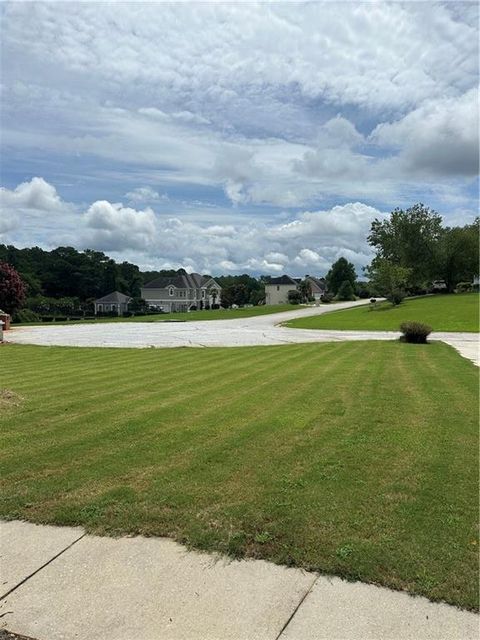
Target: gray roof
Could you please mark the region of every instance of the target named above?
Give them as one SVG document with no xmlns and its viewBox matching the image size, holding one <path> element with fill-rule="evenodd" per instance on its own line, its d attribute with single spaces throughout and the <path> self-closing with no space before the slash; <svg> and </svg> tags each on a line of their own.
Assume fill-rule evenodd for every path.
<svg viewBox="0 0 480 640">
<path fill-rule="evenodd" d="M 266 285 L 292 285 L 295 287 L 297 286 L 297 282 L 294 279 L 287 275 L 281 275 L 283 276 L 270 278 L 269 282 L 266 282 Z"/>
<path fill-rule="evenodd" d="M 132 298 L 120 292 L 116 291 L 95 300 L 95 303 L 128 303 Z"/>
<path fill-rule="evenodd" d="M 171 285 L 180 289 L 191 289 L 203 287 L 211 280 L 215 281 L 210 276 L 203 276 L 197 273 L 192 273 L 190 274 L 179 274 L 172 276 L 164 276 L 157 278 L 150 282 L 143 285 L 142 289 L 147 289 L 151 288 L 158 289 L 163 289 Z"/>
<path fill-rule="evenodd" d="M 327 290 L 326 289 L 326 283 L 324 278 L 318 278 L 311 276 L 306 277 L 306 279 L 309 280 L 312 286 L 312 290 L 314 293 L 316 289 L 318 292 Z"/>
</svg>

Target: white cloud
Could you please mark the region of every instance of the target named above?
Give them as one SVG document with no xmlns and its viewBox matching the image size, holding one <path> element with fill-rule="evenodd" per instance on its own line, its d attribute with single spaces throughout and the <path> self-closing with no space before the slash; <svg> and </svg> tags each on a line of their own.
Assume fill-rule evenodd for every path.
<svg viewBox="0 0 480 640">
<path fill-rule="evenodd" d="M 447 178 L 459 195 L 475 169 L 476 134 L 466 126 L 472 122 L 472 89 L 478 81 L 477 7 L 447 3 L 317 3 L 223 4 L 79 4 L 66 6 L 48 3 L 7 3 L 3 9 L 4 83 L 8 100 L 4 111 L 5 143 L 22 155 L 34 149 L 64 157 L 93 157 L 104 163 L 124 163 L 124 173 L 141 172 L 163 188 L 172 186 L 220 188 L 236 207 L 252 204 L 285 207 L 321 207 L 326 198 L 392 200 L 424 189 L 426 176 L 430 187 L 442 188 Z M 465 107 L 468 120 L 454 117 Z M 144 202 L 139 194 L 132 204 Z M 21 66 L 7 63 L 21 59 Z M 94 165 L 91 173 L 99 179 Z"/>
<path fill-rule="evenodd" d="M 33 209 L 41 211 L 60 211 L 65 207 L 54 187 L 48 183 L 43 178 L 35 177 L 28 182 L 24 182 L 20 184 L 13 190 L 1 187 L 0 190 L 0 205 L 2 209 L 10 207 L 19 208 Z"/>
<path fill-rule="evenodd" d="M 124 206 L 120 203 L 111 203 L 107 201 L 97 201 L 90 206 L 84 216 L 84 221 L 88 230 L 84 241 L 91 247 L 97 249 L 119 251 L 129 249 L 145 250 L 152 246 L 157 230 L 155 214 L 150 208 L 140 211 Z"/>
<path fill-rule="evenodd" d="M 150 207 L 139 209 L 103 200 L 95 201 L 80 214 L 59 197 L 53 186 L 42 180 L 46 193 L 56 194 L 50 210 L 29 210 L 24 207 L 24 201 L 17 199 L 10 209 L 12 218 L 2 220 L 0 230 L 20 246 L 27 244 L 23 228 L 45 236 L 43 242 L 36 240 L 35 244 L 46 246 L 65 244 L 104 251 L 116 258 L 159 268 L 169 265 L 176 268 L 182 266 L 204 273 L 241 272 L 302 274 L 307 268 L 310 273 L 324 274 L 334 259 L 343 254 L 359 266 L 369 261 L 370 252 L 365 240 L 372 220 L 383 215 L 380 211 L 361 202 L 351 203 L 325 210 L 305 211 L 290 217 L 289 221 L 277 221 L 275 217 L 261 221 L 248 217 L 234 216 L 234 221 L 209 221 L 218 217 L 218 211 L 208 209 L 189 218 L 160 214 Z M 8 221 L 22 215 L 22 228 L 16 227 Z M 23 187 L 9 193 L 24 192 Z"/>
<path fill-rule="evenodd" d="M 378 144 L 388 148 L 396 148 L 400 150 L 398 166 L 412 174 L 417 173 L 444 176 L 460 175 L 472 177 L 478 175 L 479 151 L 479 111 L 478 89 L 472 89 L 463 95 L 436 101 L 429 101 L 400 119 L 390 123 L 380 123 L 372 133 L 371 139 Z"/>
<path fill-rule="evenodd" d="M 3 139 L 9 184 L 27 159 L 35 174 L 46 166 L 54 184 L 75 184 L 66 194 L 76 205 L 63 202 L 53 186 L 40 177 L 0 192 L 4 207 L 0 220 L 4 234 L 23 243 L 70 242 L 88 242 L 123 255 L 136 251 L 146 263 L 188 265 L 199 270 L 230 269 L 261 270 L 320 268 L 344 250 L 360 265 L 369 258 L 364 239 L 375 210 L 362 203 L 369 202 L 385 210 L 422 200 L 463 220 L 478 204 L 471 183 L 478 170 L 478 123 L 476 87 L 478 80 L 478 7 L 461 3 L 173 3 L 5 3 L 2 13 L 4 104 L 2 108 Z M 128 206 L 111 204 L 122 197 Z M 86 203 L 95 202 L 85 216 Z"/>
<path fill-rule="evenodd" d="M 135 203 L 139 203 L 165 201 L 169 201 L 168 195 L 164 194 L 160 195 L 157 191 L 148 186 L 144 187 L 139 187 L 125 194 L 125 196 L 130 202 Z"/>
</svg>

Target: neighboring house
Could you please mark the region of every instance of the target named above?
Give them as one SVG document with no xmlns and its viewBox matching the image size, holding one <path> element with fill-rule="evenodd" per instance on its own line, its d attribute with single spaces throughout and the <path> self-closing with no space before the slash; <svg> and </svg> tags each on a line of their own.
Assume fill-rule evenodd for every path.
<svg viewBox="0 0 480 640">
<path fill-rule="evenodd" d="M 312 295 L 316 301 L 320 299 L 322 295 L 326 292 L 326 283 L 324 278 L 317 278 L 312 276 L 306 275 L 304 279 L 310 283 Z"/>
<path fill-rule="evenodd" d="M 116 291 L 94 301 L 95 313 L 116 312 L 119 317 L 122 313 L 128 311 L 128 305 L 132 298 L 117 291 Z"/>
<path fill-rule="evenodd" d="M 265 284 L 265 305 L 283 304 L 288 303 L 288 291 L 297 290 L 298 284 L 296 280 L 287 275 L 282 275 L 284 276 L 270 278 L 269 282 Z"/>
<path fill-rule="evenodd" d="M 177 274 L 173 276 L 166 276 L 160 277 L 144 285 L 141 290 L 141 296 L 146 302 L 148 306 L 165 312 L 180 311 L 188 311 L 193 305 L 202 310 L 208 304 L 220 304 L 221 298 L 221 287 L 213 278 L 204 276 L 197 273 Z"/>
</svg>

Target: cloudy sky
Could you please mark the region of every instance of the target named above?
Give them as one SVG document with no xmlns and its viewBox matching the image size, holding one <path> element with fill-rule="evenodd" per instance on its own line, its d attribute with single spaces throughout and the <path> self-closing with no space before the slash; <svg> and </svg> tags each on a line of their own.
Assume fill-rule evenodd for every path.
<svg viewBox="0 0 480 640">
<path fill-rule="evenodd" d="M 366 238 L 372 219 L 420 201 L 438 210 L 450 225 L 472 221 L 478 210 L 478 8 L 477 2 L 328 2 L 307 3 L 122 3 L 2 2 L 2 20 L 2 141 L 0 242 L 22 246 L 94 248 L 147 268 L 184 267 L 205 273 L 324 274 L 333 260 L 343 254 L 360 267 L 371 260 Z"/>
</svg>

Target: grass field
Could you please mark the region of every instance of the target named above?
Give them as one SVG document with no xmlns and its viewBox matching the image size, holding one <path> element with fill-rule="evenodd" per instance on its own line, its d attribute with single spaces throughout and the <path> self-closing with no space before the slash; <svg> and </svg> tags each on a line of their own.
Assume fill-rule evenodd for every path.
<svg viewBox="0 0 480 640">
<path fill-rule="evenodd" d="M 298 309 L 298 305 L 283 304 L 281 305 L 263 305 L 251 307 L 235 309 L 221 309 L 171 313 L 148 315 L 138 315 L 129 318 L 119 317 L 99 317 L 92 320 L 78 320 L 55 322 L 55 324 L 89 324 L 111 322 L 150 322 L 175 321 L 195 321 L 232 319 L 241 318 L 245 318 L 276 313 Z M 46 326 L 53 323 L 34 322 L 36 323 L 16 323 L 15 326 L 28 326 L 41 325 Z"/>
<path fill-rule="evenodd" d="M 23 518 L 34 522 L 84 526 L 91 532 L 114 535 L 128 533 L 171 536 L 194 547 L 262 558 L 398 588 L 473 609 L 477 604 L 478 436 L 478 369 L 441 342 L 423 346 L 396 343 L 359 342 L 227 349 L 92 349 L 6 345 L 0 348 L 4 390 L 0 395 L 1 448 L 0 453 L 1 518 Z"/>
<path fill-rule="evenodd" d="M 352 309 L 325 314 L 321 316 L 302 318 L 288 322 L 285 326 L 307 329 L 356 330 L 398 330 L 402 322 L 414 320 L 428 324 L 436 331 L 469 332 L 479 332 L 479 295 L 474 293 L 464 294 L 438 295 L 405 300 L 401 305 L 394 307 L 389 303 L 379 303 L 376 309 L 371 310 L 369 305 Z"/>
</svg>

